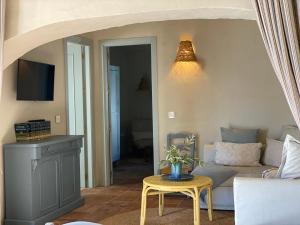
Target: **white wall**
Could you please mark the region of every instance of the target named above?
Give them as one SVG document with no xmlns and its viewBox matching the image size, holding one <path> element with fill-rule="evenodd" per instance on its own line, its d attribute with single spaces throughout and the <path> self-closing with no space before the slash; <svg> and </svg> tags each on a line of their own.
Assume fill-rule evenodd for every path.
<svg viewBox="0 0 300 225">
<path fill-rule="evenodd" d="M 98 49 L 95 49 L 95 58 L 99 59 L 99 40 L 151 36 L 157 37 L 158 92 L 159 134 L 160 156 L 164 158 L 164 147 L 167 133 L 179 131 L 191 131 L 199 134 L 200 140 L 199 144 L 201 149 L 205 143 L 209 143 L 220 138 L 219 131 L 220 126 L 235 126 L 267 129 L 270 137 L 276 137 L 280 135 L 282 125 L 289 124 L 294 124 L 294 121 L 266 53 L 257 25 L 255 21 L 229 20 L 190 20 L 186 21 L 175 21 L 140 24 L 133 25 L 90 33 L 89 37 L 93 37 L 95 45 Z M 175 58 L 178 45 L 180 39 L 192 39 L 197 55 L 203 61 L 204 73 L 193 80 L 179 81 L 170 76 L 172 66 Z M 103 85 L 101 85 L 102 65 L 95 62 L 95 109 L 98 113 L 95 118 L 96 132 L 97 161 L 98 171 L 103 171 L 100 165 L 104 165 L 103 158 L 103 132 L 101 128 L 103 112 L 101 106 Z M 176 111 L 177 119 L 167 119 L 167 111 Z M 103 183 L 100 176 L 97 183 Z"/>
<path fill-rule="evenodd" d="M 255 19 L 254 11 L 249 0 L 220 0 L 216 1 L 206 0 L 175 0 L 171 1 L 153 0 L 149 1 L 133 0 L 129 1 L 125 0 L 90 0 L 86 1 L 78 0 L 51 0 L 46 1 L 36 0 L 28 0 L 24 1 L 16 0 L 8 0 L 6 8 L 6 40 L 4 46 L 4 68 L 22 55 L 36 47 L 54 40 L 82 33 L 94 31 L 131 24 L 158 21 L 188 19 L 208 19 L 222 18 Z"/>
<path fill-rule="evenodd" d="M 23 58 L 26 59 L 55 65 L 54 101 L 47 102 L 31 101 L 16 101 L 16 85 L 17 65 L 16 61 L 4 71 L 4 76 L 2 94 L 2 98 L 0 104 L 0 158 L 1 156 L 0 165 L 0 192 L 1 211 L 0 213 L 2 219 L 4 210 L 3 203 L 3 163 L 2 159 L 3 153 L 2 148 L 2 144 L 15 141 L 14 124 L 18 122 L 23 122 L 32 119 L 44 119 L 51 120 L 52 135 L 62 134 L 66 134 L 66 117 L 65 88 L 64 65 L 63 40 L 59 40 L 40 47 L 26 54 Z M 56 115 L 61 115 L 61 124 L 56 124 L 54 120 Z"/>
<path fill-rule="evenodd" d="M 78 20 L 80 19 L 102 17 L 108 17 L 114 15 L 134 14 L 138 18 L 138 13 L 160 12 L 164 12 L 170 16 L 172 11 L 192 9 L 195 11 L 198 9 L 206 9 L 206 17 L 209 11 L 214 11 L 214 13 L 208 14 L 212 17 L 217 18 L 226 18 L 230 15 L 227 11 L 231 12 L 231 17 L 238 15 L 253 19 L 254 16 L 252 6 L 249 0 L 220 0 L 216 1 L 204 0 L 190 0 L 182 1 L 176 0 L 171 2 L 158 0 L 148 1 L 133 0 L 129 1 L 123 0 L 112 0 L 108 1 L 104 0 L 90 0 L 83 4 L 83 0 L 67 0 L 63 1 L 57 0 L 48 1 L 32 0 L 21 1 L 19 0 L 9 0 L 6 7 L 7 11 L 6 16 L 6 40 L 19 34 L 28 32 L 49 24 L 58 23 L 62 21 Z M 234 10 L 238 11 L 236 14 Z"/>
</svg>

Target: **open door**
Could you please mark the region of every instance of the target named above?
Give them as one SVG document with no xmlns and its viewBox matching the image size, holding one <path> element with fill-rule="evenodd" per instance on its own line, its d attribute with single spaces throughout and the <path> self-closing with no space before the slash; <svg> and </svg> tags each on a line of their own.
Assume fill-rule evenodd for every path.
<svg viewBox="0 0 300 225">
<path fill-rule="evenodd" d="M 71 41 L 67 41 L 66 44 L 67 80 L 67 89 L 68 133 L 70 135 L 84 135 L 84 141 L 80 156 L 80 179 L 81 187 L 93 187 L 93 172 L 92 170 L 93 166 L 92 159 L 93 161 L 92 152 L 92 121 L 91 78 L 90 46 L 79 43 L 75 43 Z"/>
<path fill-rule="evenodd" d="M 84 128 L 84 112 L 83 81 L 83 61 L 82 63 L 81 45 L 73 43 L 67 43 L 68 50 L 67 56 L 68 62 L 68 115 L 69 135 L 85 135 Z M 85 170 L 85 147 L 84 143 L 81 150 L 80 159 L 80 179 L 81 187 L 86 187 Z M 84 140 L 85 143 L 85 137 Z"/>
<path fill-rule="evenodd" d="M 111 170 L 113 169 L 113 164 L 118 162 L 120 159 L 120 68 L 117 66 L 111 66 L 110 64 L 108 73 L 109 77 L 109 91 L 110 95 L 109 98 L 110 120 L 110 136 L 111 138 L 110 143 L 111 161 L 112 165 L 111 166 Z M 113 175 L 112 170 L 111 173 L 111 184 L 113 184 Z"/>
<path fill-rule="evenodd" d="M 157 81 L 156 48 L 156 37 L 144 37 L 142 38 L 135 38 L 108 40 L 100 43 L 101 60 L 103 79 L 102 83 L 103 105 L 104 112 L 103 117 L 104 151 L 104 162 L 101 166 L 105 173 L 103 184 L 105 186 L 113 184 L 121 185 L 139 181 L 146 176 L 159 173 L 159 167 L 158 121 Z"/>
</svg>

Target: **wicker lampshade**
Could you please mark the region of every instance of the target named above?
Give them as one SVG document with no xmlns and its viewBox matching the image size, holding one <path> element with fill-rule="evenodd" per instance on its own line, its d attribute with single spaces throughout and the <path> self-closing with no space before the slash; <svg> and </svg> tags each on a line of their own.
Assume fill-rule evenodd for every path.
<svg viewBox="0 0 300 225">
<path fill-rule="evenodd" d="M 175 61 L 176 62 L 186 62 L 197 61 L 193 48 L 192 43 L 192 42 L 187 40 L 185 41 L 181 41 L 179 45 L 179 47 Z"/>
</svg>

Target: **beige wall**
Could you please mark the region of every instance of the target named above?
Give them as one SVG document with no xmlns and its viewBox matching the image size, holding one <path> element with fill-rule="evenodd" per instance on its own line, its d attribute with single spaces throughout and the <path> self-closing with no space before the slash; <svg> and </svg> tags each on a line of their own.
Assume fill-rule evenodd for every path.
<svg viewBox="0 0 300 225">
<path fill-rule="evenodd" d="M 40 47 L 26 54 L 23 58 L 26 59 L 41 62 L 53 64 L 55 65 L 55 84 L 54 101 L 48 102 L 16 101 L 16 85 L 17 63 L 15 62 L 4 71 L 4 76 L 2 94 L 2 98 L 0 104 L 0 155 L 2 158 L 2 143 L 15 142 L 14 123 L 19 122 L 23 122 L 32 119 L 38 119 L 43 118 L 51 121 L 52 134 L 66 134 L 66 118 L 65 95 L 64 59 L 63 46 L 63 41 L 59 40 Z M 2 190 L 3 184 L 3 165 L 1 159 L 0 168 L 1 176 L 0 187 Z M 3 193 L 1 189 L 0 193 L 1 209 L 2 214 L 1 219 L 3 216 Z M 61 124 L 56 124 L 54 120 L 55 115 L 61 115 Z"/>
<path fill-rule="evenodd" d="M 134 37 L 157 36 L 158 93 L 159 117 L 159 141 L 162 158 L 166 134 L 175 131 L 192 131 L 198 133 L 200 137 L 200 147 L 219 138 L 219 127 L 232 125 L 244 127 L 256 127 L 268 129 L 270 137 L 279 137 L 281 125 L 294 123 L 292 116 L 266 54 L 256 23 L 252 21 L 230 20 L 193 20 L 189 21 L 175 21 L 140 24 L 100 31 L 84 35 L 94 39 L 95 51 L 94 97 L 96 153 L 97 161 L 95 171 L 98 175 L 97 184 L 103 183 L 103 144 L 102 116 L 104 111 L 101 106 L 103 86 L 99 63 L 99 40 Z M 52 119 L 53 134 L 66 134 L 64 59 L 63 54 L 63 41 L 59 40 L 40 47 L 25 55 L 24 58 L 55 64 L 56 68 L 55 89 L 55 102 L 22 102 L 16 101 L 16 64 L 9 66 L 5 71 L 1 102 L 0 103 L 0 139 L 2 143 L 14 141 L 13 123 L 30 119 L 39 118 Z M 195 79 L 182 82 L 169 77 L 179 40 L 185 37 L 192 38 L 198 55 L 204 62 L 204 73 Z M 167 111 L 175 111 L 177 116 L 175 120 L 167 119 Z M 55 124 L 53 120 L 56 114 L 60 114 L 62 118 L 62 124 Z M 3 169 L 0 175 L 3 179 Z"/>
<path fill-rule="evenodd" d="M 164 147 L 167 133 L 179 131 L 190 131 L 200 134 L 200 149 L 205 144 L 220 139 L 219 126 L 232 126 L 267 129 L 270 137 L 279 137 L 282 125 L 287 124 L 295 124 L 290 111 L 265 51 L 257 25 L 255 21 L 229 20 L 191 20 L 189 21 L 175 21 L 140 24 L 105 30 L 88 34 L 94 38 L 95 48 L 95 58 L 99 58 L 99 40 L 151 36 L 157 36 L 158 95 L 159 127 L 159 135 L 160 155 L 164 158 Z M 198 56 L 203 61 L 204 73 L 194 80 L 180 81 L 169 76 L 180 38 L 192 38 Z M 96 165 L 98 171 L 104 171 L 100 168 L 103 164 L 103 132 L 100 127 L 103 121 L 100 113 L 96 113 L 96 147 L 100 150 L 97 154 L 100 160 Z M 101 65 L 95 62 L 95 111 L 103 113 L 101 106 L 103 86 L 98 86 L 101 82 Z M 167 119 L 167 111 L 176 111 L 176 119 Z M 98 184 L 102 182 L 101 175 L 97 180 Z"/>
</svg>

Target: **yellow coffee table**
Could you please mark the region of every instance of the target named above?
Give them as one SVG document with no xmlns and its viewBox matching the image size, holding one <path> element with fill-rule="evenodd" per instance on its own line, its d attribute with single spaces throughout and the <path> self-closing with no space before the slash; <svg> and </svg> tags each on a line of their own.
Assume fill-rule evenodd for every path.
<svg viewBox="0 0 300 225">
<path fill-rule="evenodd" d="M 164 194 L 168 193 L 179 192 L 192 198 L 193 199 L 194 217 L 194 225 L 200 225 L 200 194 L 203 190 L 207 189 L 208 193 L 208 210 L 209 220 L 212 221 L 212 185 L 213 183 L 211 178 L 203 176 L 194 176 L 193 180 L 187 181 L 172 181 L 164 180 L 159 176 L 150 176 L 143 179 L 143 187 L 141 205 L 141 210 L 140 225 L 145 225 L 146 214 L 147 196 L 154 195 L 159 195 L 159 216 L 163 216 L 164 200 Z"/>
</svg>

